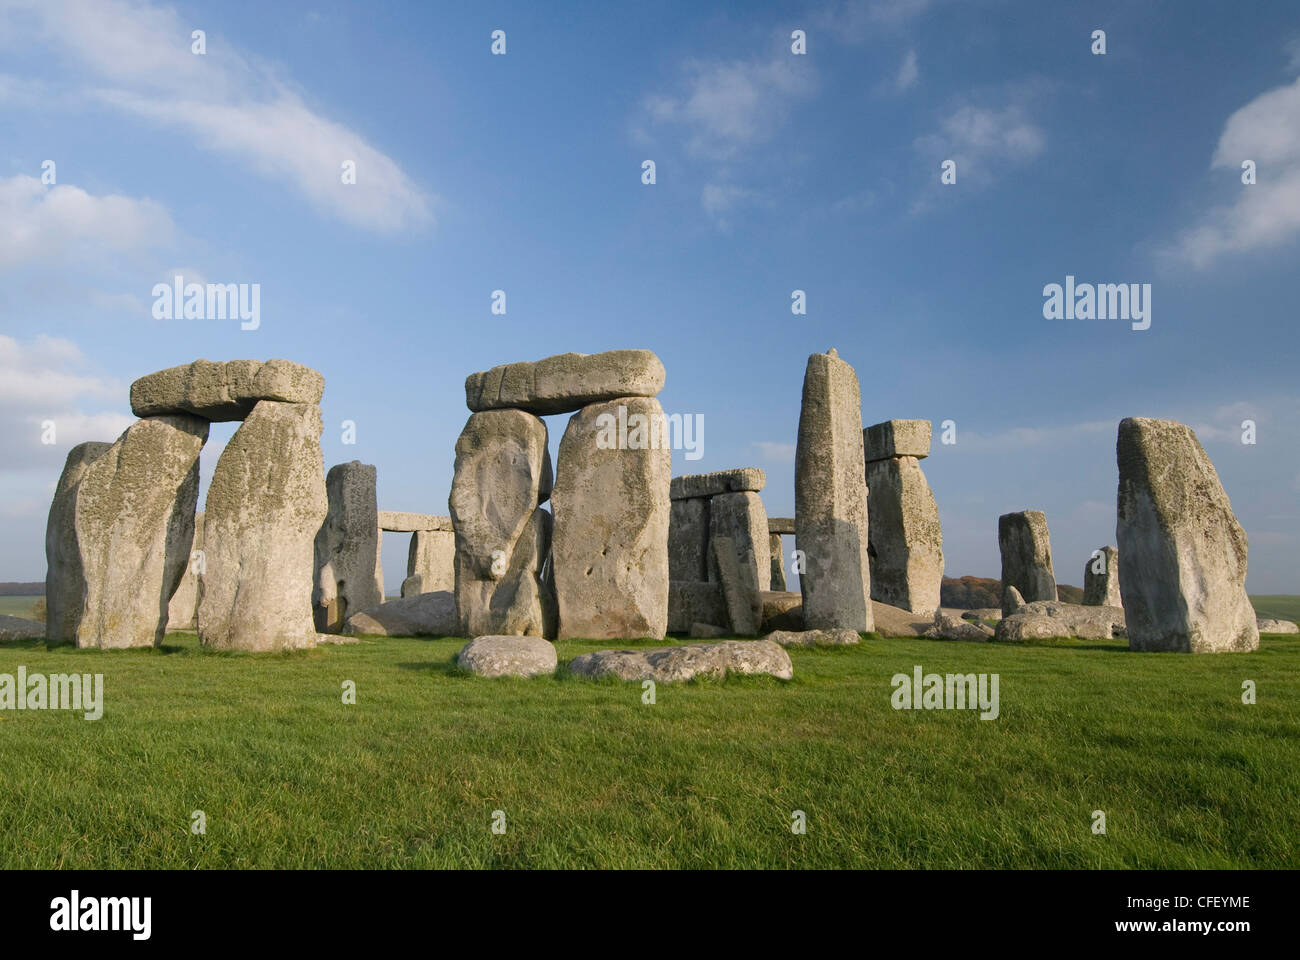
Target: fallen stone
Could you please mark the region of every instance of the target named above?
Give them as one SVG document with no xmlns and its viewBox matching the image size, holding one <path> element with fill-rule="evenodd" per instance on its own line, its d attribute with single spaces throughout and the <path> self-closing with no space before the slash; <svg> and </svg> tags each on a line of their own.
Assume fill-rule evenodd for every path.
<svg viewBox="0 0 1300 960">
<path fill-rule="evenodd" d="M 1245 590 L 1248 542 L 1210 459 L 1190 428 L 1175 421 L 1128 417 L 1119 424 L 1117 447 L 1118 474 L 1117 545 L 1124 562 L 1118 570 L 1131 650 L 1208 653 L 1256 650 L 1260 644 L 1255 614 Z"/>
<path fill-rule="evenodd" d="M 670 497 L 673 501 L 696 498 L 709 498 L 721 494 L 740 492 L 759 492 L 764 488 L 766 479 L 764 471 L 760 468 L 740 468 L 697 475 L 685 475 L 671 478 Z"/>
<path fill-rule="evenodd" d="M 1118 574 L 1118 552 L 1114 546 L 1105 546 L 1094 552 L 1085 565 L 1084 578 L 1084 593 L 1083 604 L 1094 606 L 1122 606 Z"/>
<path fill-rule="evenodd" d="M 767 591 L 759 593 L 762 607 L 762 617 L 760 627 L 760 634 L 775 631 L 802 632 L 804 628 L 801 593 L 786 591 Z"/>
<path fill-rule="evenodd" d="M 46 624 L 33 620 L 7 615 L 0 615 L 0 642 L 44 638 L 46 634 Z"/>
<path fill-rule="evenodd" d="M 521 362 L 502 365 L 470 375 L 465 382 L 467 407 L 474 412 L 515 407 L 541 416 L 573 412 L 585 407 L 627 397 L 654 397 L 662 390 L 665 380 L 665 370 L 659 358 L 650 350 L 615 350 L 596 354 L 565 353 L 534 362 Z"/>
<path fill-rule="evenodd" d="M 558 666 L 558 658 L 553 644 L 543 638 L 532 636 L 501 635 L 475 637 L 458 653 L 457 662 L 461 668 L 477 675 L 492 678 L 509 676 L 516 677 L 533 677 L 553 674 Z"/>
<path fill-rule="evenodd" d="M 931 639 L 985 642 L 994 635 L 994 629 L 983 623 L 976 623 L 953 617 L 942 610 L 936 610 L 932 625 L 924 631 L 923 636 Z"/>
<path fill-rule="evenodd" d="M 203 533 L 204 512 L 200 511 L 195 516 L 193 541 L 188 554 L 188 560 L 181 581 L 171 599 L 168 610 L 167 630 L 190 631 L 196 630 L 202 570 L 205 564 Z"/>
<path fill-rule="evenodd" d="M 454 594 L 450 591 L 436 591 L 388 601 L 378 606 L 351 614 L 343 631 L 348 635 L 413 636 L 455 636 L 459 633 Z"/>
<path fill-rule="evenodd" d="M 966 611 L 961 614 L 962 619 L 983 621 L 990 620 L 1000 620 L 1002 617 L 1002 612 L 1000 608 L 978 608 Z M 1021 604 L 1023 607 L 1023 600 Z"/>
<path fill-rule="evenodd" d="M 844 628 L 866 633 L 873 629 L 868 548 L 868 514 L 862 439 L 860 387 L 855 371 L 832 350 L 826 354 L 813 354 L 808 361 L 803 387 L 795 466 L 796 508 L 796 544 L 807 562 L 800 576 L 805 624 L 808 629 Z"/>
<path fill-rule="evenodd" d="M 928 457 L 931 445 L 932 424 L 927 420 L 891 420 L 866 427 L 863 432 L 864 446 L 864 458 L 867 463 L 898 457 L 910 457 L 918 460 Z"/>
<path fill-rule="evenodd" d="M 914 613 L 877 601 L 872 601 L 874 631 L 883 637 L 921 637 L 932 625 L 932 618 L 921 617 Z"/>
<path fill-rule="evenodd" d="M 342 630 L 350 611 L 369 609 L 384 602 L 384 594 L 380 553 L 381 545 L 377 505 L 377 472 L 375 466 L 354 461 L 332 466 L 326 476 L 327 516 L 315 539 L 316 582 L 313 597 L 313 610 L 317 633 L 337 633 Z"/>
<path fill-rule="evenodd" d="M 169 604 L 189 562 L 199 485 L 199 455 L 208 435 L 209 423 L 191 415 L 144 418 L 129 426 L 114 445 L 86 467 L 76 490 L 75 526 L 85 584 L 84 610 L 76 634 L 77 646 L 108 649 L 158 646 L 165 633 Z"/>
<path fill-rule="evenodd" d="M 1257 620 L 1258 629 L 1260 633 L 1279 634 L 1293 634 L 1300 633 L 1300 626 L 1291 621 L 1264 618 Z"/>
<path fill-rule="evenodd" d="M 97 442 L 84 442 L 73 447 L 68 454 L 52 500 L 47 522 L 46 541 L 47 571 L 45 594 L 47 603 L 46 622 L 46 637 L 57 643 L 75 643 L 85 608 L 86 585 L 75 521 L 77 486 L 89 465 L 113 447 L 113 443 Z"/>
<path fill-rule="evenodd" d="M 674 499 L 670 507 L 669 540 L 669 580 L 688 581 L 709 581 L 708 557 L 709 521 L 710 506 L 708 498 Z"/>
<path fill-rule="evenodd" d="M 320 439 L 322 420 L 317 404 L 259 401 L 230 440 L 220 457 L 208 489 L 204 526 L 206 562 L 199 608 L 199 635 L 203 646 L 220 650 L 271 651 L 315 647 L 317 635 L 311 606 L 315 575 L 315 541 L 328 509 Z"/>
<path fill-rule="evenodd" d="M 1085 639 L 1110 639 L 1125 634 L 1125 616 L 1122 608 L 1106 606 L 1088 606 L 1057 601 L 1035 601 L 1023 605 L 1013 614 L 1001 620 L 995 634 L 1000 639 L 1027 639 L 1051 637 L 1075 637 Z M 1037 623 L 1044 620 L 1052 623 Z"/>
<path fill-rule="evenodd" d="M 416 513 L 380 510 L 377 517 L 380 530 L 387 532 L 418 532 L 425 531 L 454 532 L 454 527 L 451 517 Z"/>
<path fill-rule="evenodd" d="M 869 550 L 872 599 L 930 617 L 939 607 L 944 563 L 939 515 L 934 497 L 916 458 L 910 455 L 866 463 L 866 473 L 869 501 Z M 929 421 L 911 421 L 925 424 L 927 445 Z"/>
<path fill-rule="evenodd" d="M 684 682 L 699 676 L 721 679 L 731 673 L 746 675 L 764 674 L 787 680 L 793 678 L 793 668 L 785 649 L 768 640 L 725 640 L 710 644 L 696 644 L 639 651 L 625 650 L 609 650 L 579 655 L 569 665 L 570 672 L 576 676 L 597 677 L 614 676 L 626 681 Z"/>
<path fill-rule="evenodd" d="M 783 647 L 805 647 L 850 645 L 860 643 L 861 637 L 856 631 L 842 629 L 831 629 L 829 630 L 783 631 L 774 631 L 767 634 L 763 639 L 776 643 Z"/>
<path fill-rule="evenodd" d="M 670 515 L 671 450 L 666 446 L 630 445 L 622 449 L 607 443 L 609 423 L 626 407 L 626 416 L 662 417 L 662 408 L 654 398 L 627 397 L 585 407 L 570 418 L 560 445 L 559 472 L 552 500 L 556 524 L 552 558 L 555 588 L 559 605 L 559 638 L 663 638 L 667 629 L 669 581 L 668 538 Z"/>
<path fill-rule="evenodd" d="M 1001 580 L 1004 586 L 1014 586 L 1026 601 L 1058 600 L 1050 548 L 1050 540 L 1045 514 L 1040 511 L 1028 510 L 999 516 L 999 542 L 1002 564 Z"/>
<path fill-rule="evenodd" d="M 730 622 L 721 584 L 714 582 L 669 580 L 669 593 L 667 631 L 677 633 L 687 633 L 694 622 L 721 624 Z"/>
<path fill-rule="evenodd" d="M 221 362 L 198 360 L 190 364 L 170 368 L 139 378 L 130 387 L 130 400 L 133 413 L 142 418 L 170 414 L 189 414 L 213 421 L 244 420 L 261 400 L 301 404 L 318 404 L 323 394 L 324 378 L 320 373 L 305 366 L 281 359 L 272 359 L 264 363 L 256 360 L 240 360 Z"/>
</svg>

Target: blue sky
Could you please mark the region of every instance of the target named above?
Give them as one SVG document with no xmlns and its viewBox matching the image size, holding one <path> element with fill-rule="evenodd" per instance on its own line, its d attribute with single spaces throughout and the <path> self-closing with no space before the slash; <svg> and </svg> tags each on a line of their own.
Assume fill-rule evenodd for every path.
<svg viewBox="0 0 1300 960">
<path fill-rule="evenodd" d="M 423 4 L 0 2 L 0 518 L 6 530 L 0 579 L 41 579 L 47 505 L 68 447 L 84 439 L 113 440 L 131 421 L 126 390 L 136 376 L 197 358 L 288 357 L 324 373 L 325 464 L 357 459 L 378 465 L 381 508 L 446 514 L 454 443 L 466 417 L 463 378 L 475 369 L 572 350 L 653 348 L 668 368 L 664 410 L 705 416 L 704 458 L 674 457 L 674 473 L 762 465 L 768 514 L 793 514 L 793 452 L 806 356 L 835 346 L 861 377 L 864 423 L 908 417 L 956 421 L 958 439 L 923 462 L 940 507 L 948 575 L 998 576 L 996 516 L 1017 508 L 1047 511 L 1059 581 L 1078 584 L 1091 549 L 1114 541 L 1116 425 L 1124 415 L 1163 416 L 1192 424 L 1213 459 L 1251 542 L 1250 591 L 1300 593 L 1300 391 L 1295 382 L 1297 239 L 1300 234 L 1300 9 L 1291 3 L 967 3 L 915 0 L 765 4 Z M 261 328 L 243 332 L 236 321 L 154 320 L 151 288 L 179 272 L 196 281 L 261 284 Z M 1152 328 L 1134 332 L 1125 320 L 1044 320 L 1042 288 L 1070 274 L 1082 282 L 1152 284 Z M 405 537 L 389 537 L 383 558 L 390 586 L 404 575 Z M 205 482 L 233 425 L 217 425 L 202 458 Z M 957 161 L 957 184 L 939 183 L 944 159 Z M 1240 160 L 1257 161 L 1257 183 L 1242 184 Z M 340 183 L 342 161 L 357 161 L 357 184 Z M 506 316 L 489 312 L 495 289 L 507 291 Z M 794 289 L 807 292 L 807 315 L 791 315 Z M 1256 421 L 1257 443 L 1240 443 L 1242 420 Z M 793 30 L 806 30 L 807 54 L 791 53 Z M 191 53 L 192 30 L 205 30 L 207 54 Z M 40 443 L 43 420 L 57 423 L 57 443 Z M 506 55 L 489 51 L 495 29 L 506 31 Z M 1106 55 L 1090 53 L 1095 29 L 1106 31 Z M 357 443 L 342 444 L 342 421 L 356 421 Z M 656 184 L 641 183 L 643 160 L 656 161 Z M 56 161 L 56 184 L 41 184 L 44 160 Z M 566 419 L 549 418 L 553 454 Z"/>
</svg>

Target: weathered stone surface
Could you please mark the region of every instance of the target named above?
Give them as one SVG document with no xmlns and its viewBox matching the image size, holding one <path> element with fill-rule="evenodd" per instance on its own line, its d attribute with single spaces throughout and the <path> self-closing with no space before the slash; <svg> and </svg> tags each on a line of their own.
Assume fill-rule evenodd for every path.
<svg viewBox="0 0 1300 960">
<path fill-rule="evenodd" d="M 412 533 L 408 551 L 407 576 L 401 587 L 401 596 L 406 597 L 431 592 L 455 590 L 455 536 L 450 530 L 417 530 Z"/>
<path fill-rule="evenodd" d="M 164 635 L 169 604 L 187 565 L 197 504 L 199 455 L 208 435 L 208 422 L 195 417 L 180 415 L 143 419 L 130 426 L 110 449 L 88 464 L 77 487 L 74 520 L 86 586 L 84 610 L 76 635 L 77 646 L 109 648 L 144 647 L 159 645 Z"/>
<path fill-rule="evenodd" d="M 201 576 L 205 561 L 203 534 L 204 512 L 199 510 L 194 521 L 194 534 L 181 580 L 171 599 L 168 610 L 167 630 L 192 631 L 197 627 L 198 604 L 201 586 Z"/>
<path fill-rule="evenodd" d="M 761 601 L 753 577 L 740 564 L 734 542 L 727 536 L 711 537 L 710 550 L 711 566 L 717 571 L 727 609 L 728 622 L 734 634 L 740 636 L 753 636 L 758 634 L 761 620 Z"/>
<path fill-rule="evenodd" d="M 999 608 L 977 608 L 962 612 L 961 617 L 968 620 L 1000 620 L 1002 616 L 1002 610 Z M 1023 599 L 1020 604 L 1023 605 Z"/>
<path fill-rule="evenodd" d="M 932 424 L 927 420 L 891 420 L 866 427 L 863 432 L 864 446 L 864 457 L 867 463 L 898 457 L 911 457 L 919 460 L 928 457 L 931 445 Z"/>
<path fill-rule="evenodd" d="M 874 631 L 884 637 L 914 637 L 923 636 L 926 630 L 932 626 L 932 619 L 877 601 L 872 600 Z"/>
<path fill-rule="evenodd" d="M 760 468 L 739 468 L 728 470 L 695 475 L 685 475 L 672 478 L 670 489 L 670 497 L 673 501 L 695 498 L 708 498 L 721 494 L 737 492 L 759 492 L 764 488 L 766 479 L 764 470 Z"/>
<path fill-rule="evenodd" d="M 1011 585 L 1004 585 L 1003 591 L 1001 612 L 1002 616 L 1007 616 L 1022 611 L 1025 605 L 1025 600 L 1017 589 Z"/>
<path fill-rule="evenodd" d="M 7 615 L 0 615 L 0 642 L 17 640 L 41 638 L 46 636 L 46 624 L 33 620 Z"/>
<path fill-rule="evenodd" d="M 329 509 L 319 437 L 323 426 L 318 405 L 264 401 L 258 403 L 228 443 L 217 464 L 207 495 L 204 528 L 206 563 L 199 609 L 199 633 L 202 644 L 214 649 L 266 651 L 315 647 L 317 635 L 312 612 L 315 561 L 314 542 Z"/>
<path fill-rule="evenodd" d="M 1045 516 L 1041 511 L 1029 510 L 999 516 L 999 543 L 1002 565 L 1001 583 L 1015 587 L 1026 601 L 1058 600 L 1051 555 L 1049 534 Z"/>
<path fill-rule="evenodd" d="M 650 350 L 616 350 L 595 354 L 565 353 L 534 362 L 521 362 L 502 365 L 470 375 L 465 382 L 467 407 L 473 411 L 515 408 L 542 415 L 573 412 L 587 406 L 625 397 L 654 397 L 662 390 L 665 380 L 665 370 L 660 360 Z"/>
<path fill-rule="evenodd" d="M 316 404 L 321 400 L 325 383 L 322 375 L 311 368 L 282 359 L 214 362 L 200 359 L 192 363 L 162 370 L 136 380 L 130 387 L 131 408 L 137 417 L 148 417 L 169 414 L 191 414 L 212 421 L 231 421 L 245 419 L 259 401 L 268 400 L 287 403 Z"/>
<path fill-rule="evenodd" d="M 1294 622 L 1285 620 L 1262 618 L 1264 619 L 1257 619 L 1257 626 L 1260 633 L 1279 634 L 1293 634 L 1300 633 L 1300 626 Z"/>
<path fill-rule="evenodd" d="M 802 606 L 802 596 L 799 592 L 779 591 L 768 591 L 760 593 L 762 612 L 760 634 L 778 630 L 794 632 L 800 632 L 804 630 Z"/>
<path fill-rule="evenodd" d="M 1118 550 L 1112 546 L 1106 546 L 1098 549 L 1085 565 L 1084 578 L 1084 593 L 1083 604 L 1093 606 L 1105 605 L 1110 606 L 1122 606 L 1118 573 Z"/>
<path fill-rule="evenodd" d="M 727 628 L 706 623 L 696 622 L 691 624 L 689 634 L 690 638 L 713 639 L 727 636 L 730 632 Z"/>
<path fill-rule="evenodd" d="M 775 535 L 795 535 L 796 531 L 795 519 L 786 517 L 768 517 L 768 524 L 769 533 Z"/>
<path fill-rule="evenodd" d="M 868 551 L 868 514 L 862 439 L 860 389 L 855 371 L 833 351 L 809 357 L 804 381 L 796 453 L 796 546 L 805 556 L 806 566 L 800 575 L 805 623 L 808 629 L 843 628 L 865 632 L 873 629 Z"/>
<path fill-rule="evenodd" d="M 454 526 L 451 517 L 416 513 L 379 510 L 378 515 L 378 524 L 381 531 L 392 532 L 414 532 L 427 531 L 454 532 Z"/>
<path fill-rule="evenodd" d="M 758 494 L 753 492 L 718 494 L 711 499 L 709 515 L 711 541 L 721 536 L 729 539 L 735 552 L 740 572 L 753 592 L 769 590 L 771 585 L 771 566 L 770 547 L 765 510 Z M 710 559 L 709 580 L 719 579 L 714 562 Z"/>
<path fill-rule="evenodd" d="M 86 585 L 75 521 L 77 486 L 89 465 L 112 448 L 113 444 L 104 442 L 84 442 L 73 447 L 69 452 L 52 500 L 47 522 L 46 541 L 47 568 L 46 587 L 46 637 L 59 643 L 76 643 L 78 629 L 85 609 Z"/>
<path fill-rule="evenodd" d="M 671 451 L 667 447 L 612 449 L 600 439 L 619 406 L 626 406 L 628 416 L 662 417 L 657 399 L 629 397 L 585 407 L 570 419 L 560 446 L 559 472 L 553 497 L 556 525 L 553 552 L 554 577 L 559 609 L 559 638 L 663 637 L 667 628 L 669 580 L 668 541 L 670 514 Z"/>
<path fill-rule="evenodd" d="M 769 534 L 769 545 L 770 567 L 769 587 L 773 591 L 785 591 L 787 587 L 784 566 L 784 550 L 781 536 L 777 534 Z"/>
<path fill-rule="evenodd" d="M 1107 606 L 1088 606 L 1057 601 L 1036 601 L 1021 605 L 1014 613 L 1002 619 L 996 629 L 997 639 L 1039 639 L 1053 637 L 1076 637 L 1086 639 L 1110 639 L 1125 634 L 1125 616 L 1122 608 Z"/>
<path fill-rule="evenodd" d="M 687 633 L 694 622 L 718 624 L 729 624 L 729 618 L 721 584 L 715 582 L 670 580 L 668 610 L 667 630 L 676 633 Z"/>
<path fill-rule="evenodd" d="M 783 647 L 805 647 L 850 645 L 860 643 L 861 637 L 857 632 L 845 629 L 831 629 L 829 630 L 785 631 L 778 630 L 768 633 L 763 639 L 776 643 Z"/>
<path fill-rule="evenodd" d="M 968 641 L 983 642 L 994 636 L 994 630 L 985 624 L 970 622 L 953 616 L 941 610 L 935 610 L 933 624 L 922 634 L 929 639 Z"/>
<path fill-rule="evenodd" d="M 375 467 L 355 460 L 332 466 L 326 476 L 327 516 L 315 539 L 316 582 L 313 597 L 313 610 L 316 630 L 321 633 L 336 633 L 341 631 L 350 612 L 368 609 L 383 603 L 384 595 L 380 551 L 381 544 L 377 505 L 377 472 Z"/>
<path fill-rule="evenodd" d="M 552 477 L 546 426 L 538 417 L 518 410 L 496 410 L 472 414 L 456 443 L 455 470 L 449 503 L 455 534 L 455 593 L 462 636 L 499 635 L 553 636 L 554 603 L 541 574 L 551 544 L 551 515 L 538 507 L 551 495 Z"/>
<path fill-rule="evenodd" d="M 869 501 L 869 550 L 872 598 L 923 616 L 932 615 L 939 607 L 944 563 L 939 515 L 934 497 L 916 458 L 903 456 L 866 463 L 866 473 Z M 915 421 L 926 425 L 928 442 L 928 421 Z"/>
<path fill-rule="evenodd" d="M 710 506 L 708 498 L 677 499 L 671 502 L 669 532 L 669 560 L 670 580 L 691 581 L 705 581 L 709 579 L 708 559 L 709 519 Z"/>
<path fill-rule="evenodd" d="M 483 677 L 533 677 L 553 674 L 559 664 L 554 646 L 543 638 L 532 636 L 500 635 L 475 637 L 457 654 L 458 665 L 463 669 Z"/>
<path fill-rule="evenodd" d="M 615 676 L 627 681 L 683 682 L 699 675 L 720 679 L 729 673 L 749 675 L 764 674 L 787 680 L 793 678 L 793 667 L 784 649 L 769 640 L 727 640 L 710 644 L 699 644 L 644 650 L 608 650 L 580 655 L 570 662 L 569 669 L 573 675 L 592 677 Z"/>
<path fill-rule="evenodd" d="M 1132 650 L 1204 653 L 1257 650 L 1259 641 L 1255 614 L 1245 590 L 1248 542 L 1210 460 L 1191 429 L 1178 422 L 1130 417 L 1119 424 L 1117 447 L 1119 474 L 1116 545 L 1124 560 L 1118 573 L 1130 644 Z"/>
<path fill-rule="evenodd" d="M 454 593 L 450 591 L 434 591 L 389 601 L 367 610 L 356 612 L 350 616 L 343 632 L 349 635 L 407 636 L 457 636 L 459 632 Z"/>
</svg>

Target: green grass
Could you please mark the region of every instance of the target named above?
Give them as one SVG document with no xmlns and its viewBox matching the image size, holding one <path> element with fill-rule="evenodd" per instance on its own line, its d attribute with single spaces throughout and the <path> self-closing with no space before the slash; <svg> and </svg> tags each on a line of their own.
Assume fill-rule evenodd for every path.
<svg viewBox="0 0 1300 960">
<path fill-rule="evenodd" d="M 1256 595 L 1249 598 L 1256 612 L 1257 616 L 1261 618 L 1289 620 L 1295 622 L 1300 621 L 1300 596 L 1294 595 Z"/>
<path fill-rule="evenodd" d="M 21 617 L 29 619 L 33 619 L 35 603 L 42 597 L 34 596 L 0 596 L 0 615 L 5 615 Z"/>
<path fill-rule="evenodd" d="M 0 868 L 409 867 L 1298 867 L 1300 830 L 1300 638 L 1268 637 L 1256 654 L 1190 656 L 1129 653 L 1121 641 L 1058 641 L 1030 646 L 869 638 L 858 647 L 791 652 L 796 679 L 742 678 L 658 687 L 657 704 L 643 705 L 641 685 L 565 676 L 563 661 L 609 642 L 560 642 L 560 675 L 532 680 L 486 680 L 457 673 L 451 662 L 462 640 L 389 639 L 286 655 L 219 654 L 202 651 L 192 635 L 175 634 L 161 650 L 99 652 L 18 641 L 0 645 L 0 672 L 103 672 L 106 714 L 94 723 L 68 712 L 0 712 Z M 1002 716 L 986 722 L 973 711 L 894 711 L 889 678 L 918 664 L 928 672 L 997 672 Z M 1258 704 L 1241 704 L 1241 683 L 1248 678 L 1258 685 Z M 358 705 L 341 704 L 342 681 L 357 683 Z M 207 835 L 190 834 L 191 811 L 206 813 Z M 806 836 L 789 830 L 795 809 L 807 812 Z M 1095 809 L 1106 811 L 1108 834 L 1090 832 Z M 507 813 L 506 834 L 489 830 L 495 810 Z"/>
</svg>

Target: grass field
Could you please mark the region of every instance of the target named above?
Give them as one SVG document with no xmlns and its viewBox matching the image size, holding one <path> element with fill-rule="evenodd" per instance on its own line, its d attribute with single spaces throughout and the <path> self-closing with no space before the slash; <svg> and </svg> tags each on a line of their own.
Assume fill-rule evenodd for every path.
<svg viewBox="0 0 1300 960">
<path fill-rule="evenodd" d="M 32 619 L 36 602 L 41 597 L 33 596 L 0 596 L 0 615 L 6 615 Z"/>
<path fill-rule="evenodd" d="M 1294 595 L 1257 595 L 1249 597 L 1258 617 L 1264 618 L 1288 620 L 1295 622 L 1300 622 L 1300 596 Z"/>
<path fill-rule="evenodd" d="M 191 635 L 177 634 L 157 651 L 79 651 L 28 641 L 0 644 L 0 673 L 103 673 L 105 715 L 94 723 L 67 711 L 0 712 L 0 867 L 1102 867 L 1300 867 L 1300 637 L 1267 637 L 1257 653 L 1213 656 L 1130 654 L 1122 641 L 1058 641 L 1032 645 L 868 639 L 858 647 L 793 652 L 794 681 L 754 678 L 658 687 L 656 704 L 643 704 L 640 684 L 568 678 L 563 662 L 608 642 L 560 642 L 557 678 L 484 681 L 452 667 L 462 640 L 392 639 L 270 656 L 205 653 Z M 894 711 L 889 678 L 918 664 L 927 672 L 998 673 L 1001 716 L 982 721 L 976 711 Z M 1242 681 L 1257 683 L 1258 704 L 1241 704 Z M 1107 834 L 1092 834 L 1092 811 L 1106 811 Z M 206 835 L 190 833 L 191 813 L 206 814 Z M 344 680 L 356 683 L 357 705 L 341 703 Z M 795 810 L 806 812 L 807 834 L 790 831 Z M 506 833 L 490 830 L 496 810 L 505 812 Z"/>
</svg>

